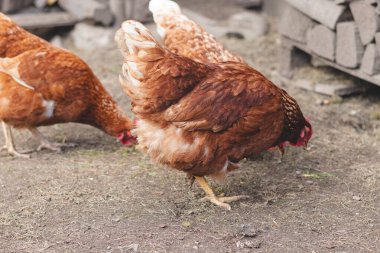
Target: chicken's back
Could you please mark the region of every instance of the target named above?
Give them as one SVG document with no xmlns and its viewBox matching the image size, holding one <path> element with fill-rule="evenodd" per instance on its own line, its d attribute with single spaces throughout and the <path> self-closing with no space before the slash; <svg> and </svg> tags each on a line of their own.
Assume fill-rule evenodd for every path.
<svg viewBox="0 0 380 253">
<path fill-rule="evenodd" d="M 2 88 L 0 91 L 0 99 L 3 101 L 4 105 L 1 109 L 0 119 L 16 127 L 25 127 L 45 125 L 67 122 L 78 122 L 90 103 L 95 103 L 95 101 L 90 101 L 98 96 L 94 93 L 101 90 L 101 85 L 97 83 L 91 71 L 84 62 L 74 55 L 68 52 L 54 48 L 41 48 L 27 51 L 13 58 L 5 58 L 0 60 L 0 81 Z"/>
<path fill-rule="evenodd" d="M 179 6 L 175 2 L 168 0 L 151 0 L 149 6 L 150 10 L 153 14 L 155 23 L 157 24 L 157 30 L 163 40 L 165 47 L 169 49 L 172 52 L 203 63 L 213 63 L 229 61 L 240 62 L 244 62 L 242 58 L 233 54 L 226 49 L 210 34 L 205 31 L 204 28 L 194 22 L 184 15 L 183 15 Z"/>
<path fill-rule="evenodd" d="M 50 125 L 58 123 L 74 122 L 88 124 L 98 128 L 111 135 L 116 137 L 124 131 L 131 129 L 133 124 L 124 114 L 113 99 L 108 93 L 86 63 L 78 57 L 68 51 L 53 47 L 48 46 L 26 51 L 12 58 L 0 58 L 0 105 L 0 120 L 18 128 L 26 128 Z"/>
<path fill-rule="evenodd" d="M 45 41 L 34 35 L 26 31 L 22 28 L 17 25 L 8 17 L 0 12 L 0 57 L 13 57 L 18 55 L 26 51 L 35 49 L 43 47 L 49 47 L 49 44 Z"/>
</svg>

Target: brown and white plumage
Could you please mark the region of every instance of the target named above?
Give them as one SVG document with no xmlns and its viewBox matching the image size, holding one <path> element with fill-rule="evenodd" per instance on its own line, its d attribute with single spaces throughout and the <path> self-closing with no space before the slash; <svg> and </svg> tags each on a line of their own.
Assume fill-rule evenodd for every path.
<svg viewBox="0 0 380 253">
<path fill-rule="evenodd" d="M 132 110 L 140 120 L 136 129 L 140 149 L 158 162 L 183 171 L 196 177 L 211 176 L 222 179 L 228 172 L 237 168 L 236 163 L 249 155 L 259 153 L 271 147 L 287 142 L 296 145 L 304 145 L 311 138 L 311 126 L 304 118 L 300 109 L 295 100 L 284 91 L 276 86 L 261 74 L 244 63 L 238 62 L 229 62 L 207 65 L 170 52 L 159 45 L 143 25 L 134 21 L 126 21 L 116 35 L 116 40 L 124 56 L 124 62 L 120 80 L 125 92 L 132 98 Z M 213 201 L 222 205 L 214 196 Z"/>
<path fill-rule="evenodd" d="M 242 58 L 233 54 L 226 49 L 216 40 L 214 36 L 206 32 L 203 27 L 202 27 L 191 20 L 182 13 L 178 4 L 170 0 L 151 0 L 149 6 L 150 11 L 153 13 L 154 20 L 157 26 L 157 31 L 163 40 L 164 46 L 172 52 L 206 64 L 207 63 L 213 63 L 230 61 L 239 62 L 244 62 Z"/>
<path fill-rule="evenodd" d="M 68 122 L 74 122 L 88 124 L 98 128 L 115 137 L 125 136 L 133 126 L 132 122 L 120 109 L 85 62 L 69 51 L 53 47 L 45 41 L 31 34 L 19 27 L 6 16 L 0 13 L 0 120 L 3 126 L 6 142 L 5 149 L 13 155 L 22 156 L 15 150 L 10 127 L 29 129 L 33 134 L 41 140 L 41 148 L 43 147 L 59 151 L 60 147 L 49 142 L 37 131 L 36 127 Z"/>
</svg>

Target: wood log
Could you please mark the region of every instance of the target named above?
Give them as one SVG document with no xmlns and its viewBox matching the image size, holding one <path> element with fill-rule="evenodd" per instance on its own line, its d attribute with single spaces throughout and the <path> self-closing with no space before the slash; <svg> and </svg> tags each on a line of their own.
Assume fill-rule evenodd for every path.
<svg viewBox="0 0 380 253">
<path fill-rule="evenodd" d="M 372 43 L 367 45 L 362 61 L 362 62 L 360 70 L 364 73 L 372 76 L 380 73 L 380 57 L 375 44 L 373 43 Z"/>
<path fill-rule="evenodd" d="M 332 61 L 336 60 L 335 59 L 336 37 L 336 36 L 335 32 L 326 27 L 322 25 L 317 25 L 308 32 L 307 41 L 307 45 L 310 49 L 312 51 L 316 54 Z"/>
<path fill-rule="evenodd" d="M 237 3 L 242 6 L 246 8 L 256 8 L 261 6 L 262 4 L 262 0 L 238 0 Z"/>
<path fill-rule="evenodd" d="M 378 51 L 378 52 L 380 56 L 380 32 L 378 33 L 376 33 L 375 36 L 376 47 Z"/>
<path fill-rule="evenodd" d="M 380 24 L 379 17 L 377 16 L 375 8 L 365 1 L 361 0 L 362 1 L 355 1 L 350 4 L 350 8 L 352 12 L 355 21 L 359 29 L 360 35 L 361 40 L 364 45 L 371 43 L 374 39 L 375 34 L 380 30 Z"/>
<path fill-rule="evenodd" d="M 41 9 L 48 5 L 48 0 L 34 0 L 34 4 L 37 8 Z"/>
<path fill-rule="evenodd" d="M 0 11 L 6 13 L 10 13 L 15 12 L 19 10 L 29 6 L 32 5 L 33 1 L 34 0 L 2 0 L 0 3 Z"/>
<path fill-rule="evenodd" d="M 376 12 L 379 16 L 380 14 L 380 0 L 376 0 L 377 3 L 376 8 Z"/>
<path fill-rule="evenodd" d="M 335 0 L 335 4 L 339 4 L 337 5 L 342 4 L 346 4 L 351 2 L 355 0 Z"/>
<path fill-rule="evenodd" d="M 358 29 L 355 22 L 341 22 L 343 23 L 338 23 L 337 28 L 337 38 L 336 59 L 337 63 L 348 68 L 354 68 L 358 67 L 361 61 L 363 54 L 364 50 L 364 46 L 361 42 Z"/>
<path fill-rule="evenodd" d="M 310 57 L 304 53 L 299 50 L 292 44 L 293 40 L 288 39 L 282 35 L 281 40 L 281 48 L 279 52 L 279 64 L 280 74 L 285 77 L 288 78 L 292 78 L 293 74 L 294 74 L 293 71 L 297 68 L 303 66 L 309 62 L 310 62 Z"/>
<path fill-rule="evenodd" d="M 279 26 L 279 30 L 280 34 L 287 37 L 302 43 L 306 43 L 307 39 L 307 31 L 314 26 L 314 22 L 307 16 L 301 12 L 294 8 L 289 5 L 285 10 L 282 16 Z"/>
<path fill-rule="evenodd" d="M 124 1 L 125 0 L 110 0 L 109 5 L 110 5 L 110 9 L 114 16 L 114 26 L 116 27 L 120 27 L 120 26 L 124 20 L 126 20 Z"/>
<path fill-rule="evenodd" d="M 378 0 L 365 0 L 368 4 L 373 5 L 377 5 Z"/>
<path fill-rule="evenodd" d="M 338 5 L 331 1 L 325 0 L 317 0 L 319 1 L 311 0 L 288 0 L 286 1 L 302 12 L 309 16 L 313 19 L 323 24 L 333 30 L 335 30 L 337 22 L 338 22 L 346 10 L 346 6 Z"/>
<path fill-rule="evenodd" d="M 377 85 L 380 86 L 380 75 L 368 76 L 370 75 L 365 74 L 358 69 L 353 69 L 344 67 L 339 64 L 336 63 L 325 59 L 321 57 L 314 54 L 307 46 L 303 44 L 286 38 L 287 37 L 282 37 L 281 39 L 281 43 L 284 44 L 288 44 L 291 46 L 289 47 L 300 49 L 298 51 L 307 53 L 308 54 L 313 57 L 318 58 L 319 64 L 320 65 L 329 66 L 346 73 L 366 81 Z M 366 88 L 367 87 L 363 84 L 365 83 L 360 83 L 360 87 Z"/>
<path fill-rule="evenodd" d="M 263 11 L 268 15 L 274 17 L 279 17 L 283 14 L 284 10 L 288 4 L 283 0 L 264 0 L 263 3 Z"/>
<path fill-rule="evenodd" d="M 73 25 L 78 21 L 75 17 L 68 13 L 64 12 L 52 12 L 48 13 L 37 13 L 39 15 L 26 13 L 20 14 L 9 15 L 12 20 L 17 24 L 27 29 L 42 28 L 49 28 L 63 26 L 68 26 Z"/>
<path fill-rule="evenodd" d="M 317 83 L 315 86 L 315 92 L 326 95 L 333 96 L 346 96 L 365 92 L 367 90 L 367 86 L 356 83 Z"/>
</svg>

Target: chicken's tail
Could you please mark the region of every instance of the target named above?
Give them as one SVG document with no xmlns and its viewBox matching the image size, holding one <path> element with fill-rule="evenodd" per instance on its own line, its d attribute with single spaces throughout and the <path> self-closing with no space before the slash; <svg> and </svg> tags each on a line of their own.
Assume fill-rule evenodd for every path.
<svg viewBox="0 0 380 253">
<path fill-rule="evenodd" d="M 135 88 L 139 88 L 141 80 L 145 78 L 149 70 L 147 68 L 150 63 L 161 59 L 164 57 L 165 51 L 154 38 L 151 33 L 147 28 L 137 21 L 130 20 L 124 22 L 116 34 L 115 39 L 124 57 L 124 61 L 120 78 L 123 86 L 128 93 Z"/>
<path fill-rule="evenodd" d="M 163 39 L 167 29 L 171 29 L 173 25 L 187 29 L 191 28 L 194 25 L 192 21 L 188 19 L 185 15 L 183 15 L 180 8 L 178 4 L 173 1 L 169 0 L 150 0 L 149 6 L 149 10 L 152 12 L 154 20 L 157 26 L 157 32 Z"/>
<path fill-rule="evenodd" d="M 169 0 L 151 0 L 149 3 L 149 10 L 155 15 L 165 14 L 165 13 L 169 15 L 172 14 L 181 14 L 181 10 L 178 4 L 173 1 Z"/>
</svg>

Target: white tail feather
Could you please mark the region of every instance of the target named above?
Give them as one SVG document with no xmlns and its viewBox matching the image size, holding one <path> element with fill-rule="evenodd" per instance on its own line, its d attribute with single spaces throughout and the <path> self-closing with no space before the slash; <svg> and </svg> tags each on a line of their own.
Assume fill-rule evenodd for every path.
<svg viewBox="0 0 380 253">
<path fill-rule="evenodd" d="M 188 22 L 193 23 L 184 15 L 183 15 L 179 6 L 176 2 L 169 0 L 151 0 L 149 4 L 149 10 L 152 12 L 154 20 L 157 26 L 157 31 L 161 38 L 164 38 L 168 27 L 174 24 L 177 26 L 181 26 L 184 29 L 191 29 L 192 27 Z"/>
<path fill-rule="evenodd" d="M 125 80 L 124 85 L 130 86 L 131 89 L 136 88 L 140 86 L 140 82 L 144 77 L 146 62 L 144 62 L 144 56 L 150 54 L 150 50 L 153 48 L 161 48 L 148 29 L 140 23 L 135 21 L 130 20 L 123 22 L 121 29 L 117 33 L 115 38 L 125 58 L 122 71 L 122 79 Z"/>
<path fill-rule="evenodd" d="M 158 14 L 159 12 L 177 14 L 181 14 L 181 10 L 178 4 L 170 0 L 151 0 L 149 4 L 149 9 L 153 14 L 154 15 Z"/>
</svg>

